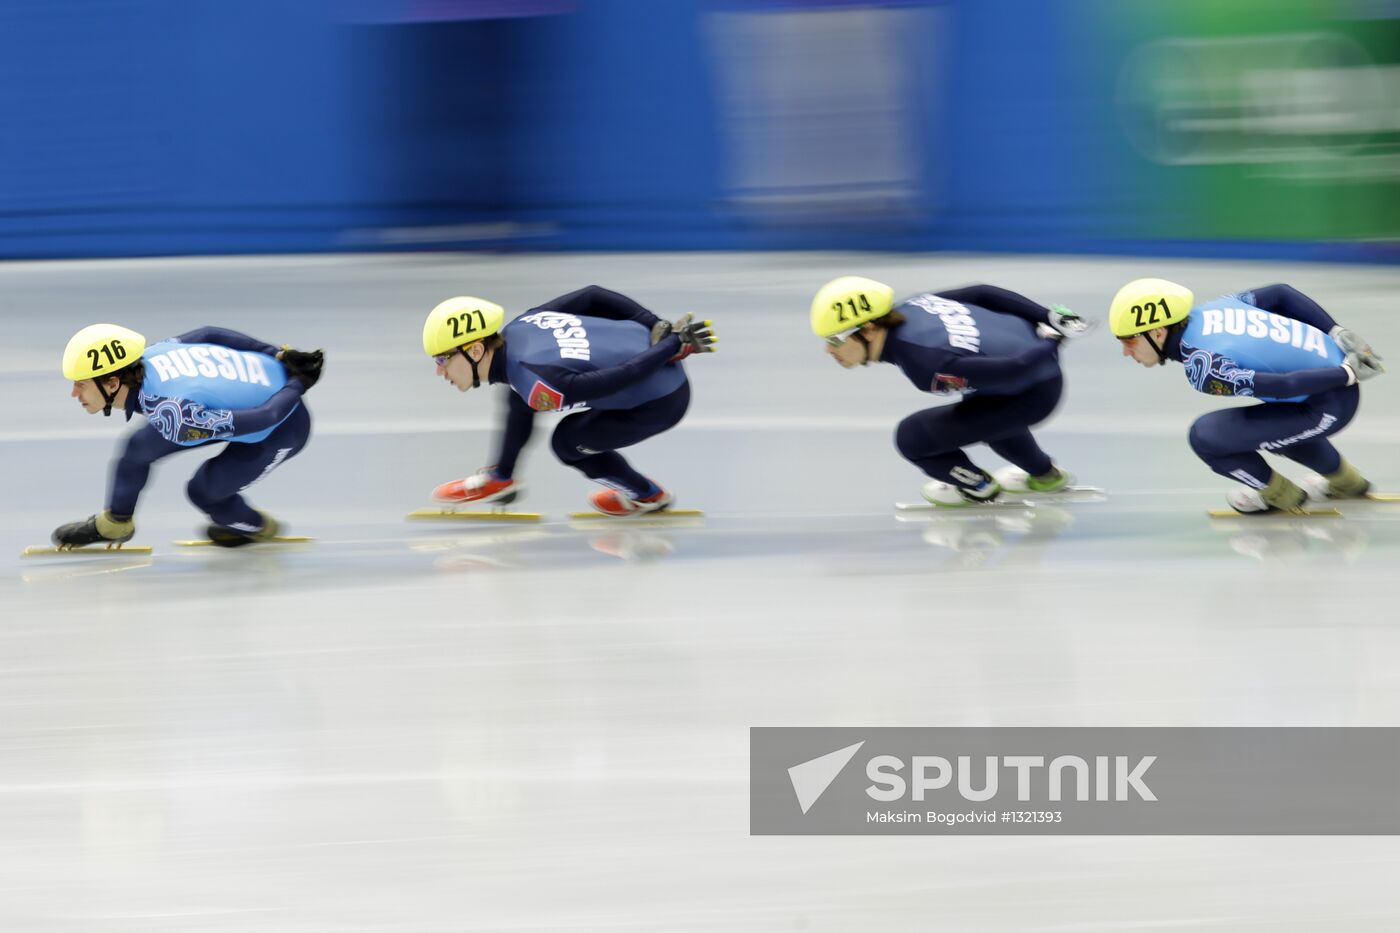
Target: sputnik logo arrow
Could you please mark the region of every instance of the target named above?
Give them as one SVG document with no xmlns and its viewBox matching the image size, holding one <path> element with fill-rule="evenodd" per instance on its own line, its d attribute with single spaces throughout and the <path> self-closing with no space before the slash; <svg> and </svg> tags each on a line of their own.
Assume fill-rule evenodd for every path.
<svg viewBox="0 0 1400 933">
<path fill-rule="evenodd" d="M 833 782 L 864 743 L 862 741 L 791 767 L 788 773 L 803 814 L 805 815 Z"/>
</svg>

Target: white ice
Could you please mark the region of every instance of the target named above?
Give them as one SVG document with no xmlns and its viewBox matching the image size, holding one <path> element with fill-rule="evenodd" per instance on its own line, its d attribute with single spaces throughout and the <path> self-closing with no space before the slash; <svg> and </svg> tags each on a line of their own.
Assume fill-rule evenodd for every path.
<svg viewBox="0 0 1400 933">
<path fill-rule="evenodd" d="M 1179 279 L 1205 296 L 1283 280 L 1304 289 L 1382 352 L 1400 353 L 1400 271 L 1383 267 L 955 255 L 689 254 L 683 255 L 427 255 L 9 264 L 1 267 L 4 503 L 0 697 L 0 930 L 216 933 L 523 931 L 1292 931 L 1400 929 L 1400 842 L 1392 838 L 1282 837 L 751 837 L 748 833 L 747 736 L 750 726 L 1395 725 L 1400 719 L 1400 641 L 1394 611 L 1400 506 L 1353 506 L 1343 520 L 1210 521 L 1227 487 L 1185 445 L 1190 419 L 1227 402 L 1192 393 L 1178 366 L 1147 372 L 1124 358 L 1107 332 L 1065 351 L 1068 397 L 1042 441 L 1062 465 L 1111 494 L 1107 503 L 898 523 L 891 503 L 916 497 L 921 478 L 892 448 L 893 424 L 928 401 L 890 367 L 841 372 L 806 327 L 808 297 L 823 280 L 849 271 L 887 279 L 901 293 L 987 281 L 1101 316 L 1119 284 L 1145 274 Z M 722 352 L 689 362 L 695 402 L 681 427 L 628 452 L 634 463 L 709 516 L 696 526 L 571 528 L 564 513 L 584 507 L 589 482 L 554 462 L 540 434 L 522 465 L 532 507 L 552 517 L 539 527 L 437 527 L 404 522 L 433 486 L 489 462 L 498 398 L 438 381 L 418 342 L 423 315 L 444 296 L 477 293 L 518 311 L 590 282 L 621 290 L 668 317 L 689 311 L 716 321 Z M 311 547 L 224 553 L 171 547 L 200 526 L 182 491 L 200 453 L 164 461 L 140 504 L 138 542 L 155 545 L 154 556 L 18 558 L 21 548 L 98 509 L 121 421 L 83 415 L 59 371 L 59 351 L 76 328 L 112 319 L 156 338 L 211 323 L 329 353 L 325 379 L 307 396 L 316 430 L 308 449 L 249 492 L 254 502 L 317 542 Z M 1400 374 L 1366 383 L 1362 411 L 1338 445 L 1380 488 L 1400 491 Z"/>
</svg>

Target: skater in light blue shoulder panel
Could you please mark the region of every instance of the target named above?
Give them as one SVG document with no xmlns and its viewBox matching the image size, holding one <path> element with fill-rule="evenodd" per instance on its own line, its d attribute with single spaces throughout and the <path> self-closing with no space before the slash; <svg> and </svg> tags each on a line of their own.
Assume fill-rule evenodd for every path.
<svg viewBox="0 0 1400 933">
<path fill-rule="evenodd" d="M 1128 283 L 1116 294 L 1110 309 L 1110 326 L 1125 355 L 1147 368 L 1180 361 L 1193 388 L 1210 395 L 1254 397 L 1263 404 L 1208 413 L 1194 421 L 1188 438 L 1195 453 L 1216 472 L 1242 485 L 1226 495 L 1231 508 L 1246 514 L 1301 510 L 1308 497 L 1364 498 L 1371 484 L 1338 452 L 1329 439 L 1351 423 L 1360 402 L 1359 383 L 1384 371 L 1379 357 L 1361 337 L 1342 327 L 1312 299 L 1287 284 L 1270 285 L 1196 304 L 1191 289 L 1163 279 L 1145 278 Z M 1259 451 L 1274 453 L 1317 471 L 1300 485 L 1269 466 Z"/>
</svg>

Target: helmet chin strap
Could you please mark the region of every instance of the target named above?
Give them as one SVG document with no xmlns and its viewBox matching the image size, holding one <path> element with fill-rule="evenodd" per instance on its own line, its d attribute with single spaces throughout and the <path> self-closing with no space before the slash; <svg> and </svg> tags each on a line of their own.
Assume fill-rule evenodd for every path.
<svg viewBox="0 0 1400 933">
<path fill-rule="evenodd" d="M 871 361 L 871 345 L 869 340 L 859 329 L 851 334 L 849 339 L 858 341 L 865 348 L 865 356 L 860 365 L 867 366 Z"/>
<path fill-rule="evenodd" d="M 103 410 L 104 417 L 110 417 L 116 396 L 120 392 L 121 388 L 120 383 L 116 392 L 110 393 L 107 391 L 101 379 L 95 379 L 94 382 L 105 403 Z"/>
<path fill-rule="evenodd" d="M 1155 342 L 1150 335 L 1150 332 L 1144 331 L 1141 335 L 1152 348 L 1158 357 L 1159 365 L 1165 362 L 1166 358 L 1165 356 L 1164 345 L 1160 345 Z"/>
<path fill-rule="evenodd" d="M 472 388 L 477 388 L 481 385 L 479 370 L 479 362 L 469 354 L 467 348 L 462 348 L 461 352 L 467 359 L 471 368 L 473 379 Z M 483 352 L 483 359 L 485 354 Z"/>
</svg>

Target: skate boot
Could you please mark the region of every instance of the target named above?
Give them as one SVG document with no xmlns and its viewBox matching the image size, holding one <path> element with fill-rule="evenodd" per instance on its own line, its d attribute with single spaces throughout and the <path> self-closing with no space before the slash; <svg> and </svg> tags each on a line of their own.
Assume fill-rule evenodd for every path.
<svg viewBox="0 0 1400 933">
<path fill-rule="evenodd" d="M 970 488 L 950 484 L 935 480 L 931 480 L 922 486 L 921 491 L 923 498 L 935 507 L 944 508 L 956 508 L 988 503 L 994 501 L 1001 492 L 1001 488 L 993 479 L 984 479 L 978 486 Z"/>
<path fill-rule="evenodd" d="M 65 524 L 54 531 L 51 537 L 54 545 L 59 548 L 83 547 L 94 544 L 118 545 L 129 541 L 134 535 L 135 526 L 131 519 L 115 520 L 109 510 L 89 517 L 86 521 Z"/>
<path fill-rule="evenodd" d="M 271 540 L 279 534 L 280 527 L 278 522 L 266 513 L 260 511 L 256 513 L 262 518 L 262 525 L 256 529 L 245 526 L 224 526 L 216 524 L 208 525 L 206 531 L 210 541 L 217 546 L 229 548 L 239 547 Z"/>
<path fill-rule="evenodd" d="M 1262 489 L 1243 487 L 1236 488 L 1227 493 L 1227 501 L 1231 508 L 1242 514 L 1263 514 L 1282 511 L 1300 512 L 1308 499 L 1308 493 L 1301 487 L 1276 471 L 1268 485 Z"/>
<path fill-rule="evenodd" d="M 1307 491 L 1310 497 L 1317 500 L 1332 499 L 1364 498 L 1370 490 L 1371 485 L 1352 464 L 1343 459 L 1337 471 L 1328 475 L 1310 474 L 1301 483 Z"/>
<path fill-rule="evenodd" d="M 653 491 L 641 498 L 634 498 L 621 491 L 610 488 L 594 491 L 589 498 L 591 503 L 597 511 L 608 516 L 621 517 L 662 510 L 671 504 L 673 496 L 653 482 L 652 487 Z"/>
<path fill-rule="evenodd" d="M 434 501 L 450 504 L 482 504 L 496 502 L 504 504 L 512 502 L 525 486 L 510 478 L 501 477 L 493 468 L 486 468 L 468 477 L 439 485 L 432 491 Z"/>
<path fill-rule="evenodd" d="M 1030 476 L 1027 471 L 1015 466 L 1007 466 L 997 471 L 994 475 L 995 482 L 1006 492 L 1053 493 L 1063 491 L 1073 483 L 1075 477 L 1057 466 L 1053 466 L 1049 472 L 1040 476 Z"/>
</svg>

